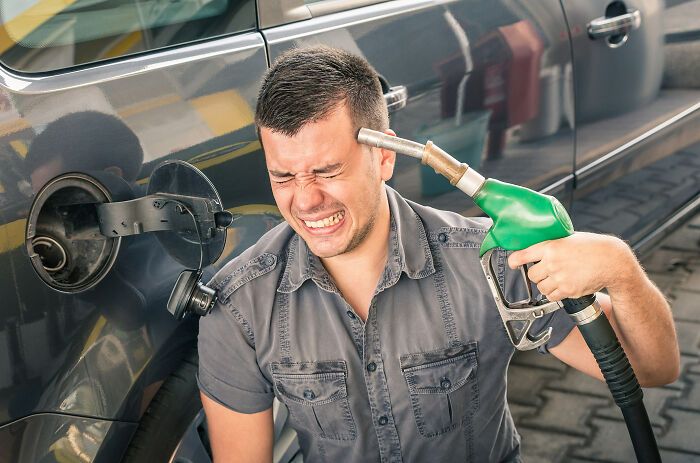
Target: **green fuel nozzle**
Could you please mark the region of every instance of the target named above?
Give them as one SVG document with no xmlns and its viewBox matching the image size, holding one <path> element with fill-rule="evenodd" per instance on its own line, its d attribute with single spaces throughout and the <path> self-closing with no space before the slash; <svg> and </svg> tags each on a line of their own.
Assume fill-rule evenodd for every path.
<svg viewBox="0 0 700 463">
<path fill-rule="evenodd" d="M 428 140 L 425 145 L 368 129 L 362 127 L 358 134 L 358 142 L 372 146 L 387 149 L 419 159 L 449 180 L 451 184 L 466 193 L 494 221 L 482 243 L 479 255 L 483 271 L 509 337 L 514 346 L 520 350 L 530 350 L 545 344 L 551 337 L 551 327 L 539 333 L 529 332 L 537 319 L 562 307 L 559 303 L 544 301 L 535 297 L 524 266 L 520 269 L 529 297 L 521 301 L 509 302 L 503 293 L 491 260 L 492 255 L 498 247 L 513 251 L 523 249 L 538 242 L 565 237 L 574 231 L 567 213 L 557 199 L 525 188 L 491 179 L 487 179 L 466 164 L 460 162 Z"/>
<path fill-rule="evenodd" d="M 556 198 L 523 187 L 485 178 L 466 164 L 458 161 L 431 142 L 422 144 L 364 128 L 358 133 L 358 142 L 375 147 L 387 149 L 419 159 L 449 180 L 451 184 L 466 193 L 493 221 L 480 249 L 481 265 L 507 333 L 514 346 L 520 350 L 535 349 L 550 340 L 552 327 L 536 334 L 529 333 L 536 320 L 563 307 L 575 322 L 598 364 L 616 403 L 622 411 L 639 462 L 661 462 L 649 419 L 642 400 L 643 393 L 625 353 L 620 344 L 614 331 L 593 294 L 574 299 L 565 299 L 560 303 L 535 298 L 524 267 L 520 269 L 529 298 L 511 303 L 504 295 L 491 262 L 492 253 L 498 248 L 514 251 L 523 249 L 540 242 L 570 236 L 574 231 L 571 221 L 565 209 Z"/>
</svg>

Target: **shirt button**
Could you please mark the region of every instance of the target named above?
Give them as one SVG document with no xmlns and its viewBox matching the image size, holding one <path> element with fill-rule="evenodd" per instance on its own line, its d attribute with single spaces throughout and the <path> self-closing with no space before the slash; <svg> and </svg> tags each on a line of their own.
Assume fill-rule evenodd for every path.
<svg viewBox="0 0 700 463">
<path fill-rule="evenodd" d="M 369 372 L 373 372 L 376 371 L 377 367 L 376 363 L 374 362 L 369 362 L 371 363 L 367 364 L 367 369 Z"/>
<path fill-rule="evenodd" d="M 346 313 L 349 318 L 353 320 L 357 319 L 356 318 L 356 315 L 351 311 L 349 309 Z"/>
<path fill-rule="evenodd" d="M 379 425 L 383 425 L 382 426 L 387 424 L 389 420 L 388 420 L 387 416 L 380 416 L 378 420 Z"/>
<path fill-rule="evenodd" d="M 308 389 L 305 389 L 303 393 L 303 397 L 307 400 L 312 400 L 316 397 L 314 392 L 312 390 Z"/>
<path fill-rule="evenodd" d="M 274 262 L 274 261 L 273 257 L 269 256 L 265 259 L 265 262 L 264 262 L 266 266 L 271 266 Z"/>
<path fill-rule="evenodd" d="M 438 234 L 438 240 L 443 243 L 445 243 L 448 239 L 448 238 L 447 234 L 441 232 L 441 233 Z"/>
<path fill-rule="evenodd" d="M 440 383 L 440 385 L 441 389 L 446 390 L 450 388 L 451 387 L 451 383 L 449 379 L 445 378 L 443 378 Z"/>
</svg>

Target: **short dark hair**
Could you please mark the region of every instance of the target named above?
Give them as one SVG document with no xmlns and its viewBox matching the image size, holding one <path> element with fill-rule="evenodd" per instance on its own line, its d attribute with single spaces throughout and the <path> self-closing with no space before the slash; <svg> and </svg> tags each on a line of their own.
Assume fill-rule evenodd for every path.
<svg viewBox="0 0 700 463">
<path fill-rule="evenodd" d="M 264 127 L 288 136 L 293 136 L 306 124 L 323 119 L 340 104 L 345 102 L 350 111 L 354 128 L 366 127 L 375 130 L 383 131 L 389 127 L 388 113 L 378 74 L 366 60 L 343 50 L 322 46 L 316 46 L 311 48 L 295 49 L 286 52 L 279 57 L 264 78 L 257 102 L 255 121 L 257 129 Z"/>
</svg>

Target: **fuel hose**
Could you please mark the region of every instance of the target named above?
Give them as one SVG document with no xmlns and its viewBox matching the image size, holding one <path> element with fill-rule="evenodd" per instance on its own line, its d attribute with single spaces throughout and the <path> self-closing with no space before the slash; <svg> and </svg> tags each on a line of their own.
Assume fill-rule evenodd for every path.
<svg viewBox="0 0 700 463">
<path fill-rule="evenodd" d="M 649 418 L 643 402 L 643 392 L 625 353 L 607 317 L 600 307 L 594 294 L 575 299 L 564 299 L 562 302 L 564 310 L 574 319 L 585 341 L 595 358 L 616 404 L 620 408 L 631 438 L 637 461 L 641 463 L 662 462 Z"/>
</svg>

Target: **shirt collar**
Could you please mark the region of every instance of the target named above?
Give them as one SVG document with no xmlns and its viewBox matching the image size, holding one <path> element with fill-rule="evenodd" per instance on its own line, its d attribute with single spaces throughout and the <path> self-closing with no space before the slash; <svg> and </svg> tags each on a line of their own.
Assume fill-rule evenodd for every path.
<svg viewBox="0 0 700 463">
<path fill-rule="evenodd" d="M 435 272 L 432 254 L 427 238 L 425 228 L 421 219 L 406 200 L 390 187 L 385 186 L 390 210 L 390 230 L 388 259 L 376 290 L 379 292 L 395 284 L 399 279 L 402 272 L 412 279 L 424 278 Z M 289 243 L 287 250 L 285 268 L 278 288 L 278 292 L 289 293 L 296 291 L 306 280 L 311 279 L 322 289 L 331 292 L 338 292 L 337 288 L 318 257 L 313 254 L 299 235 L 295 234 Z"/>
</svg>

